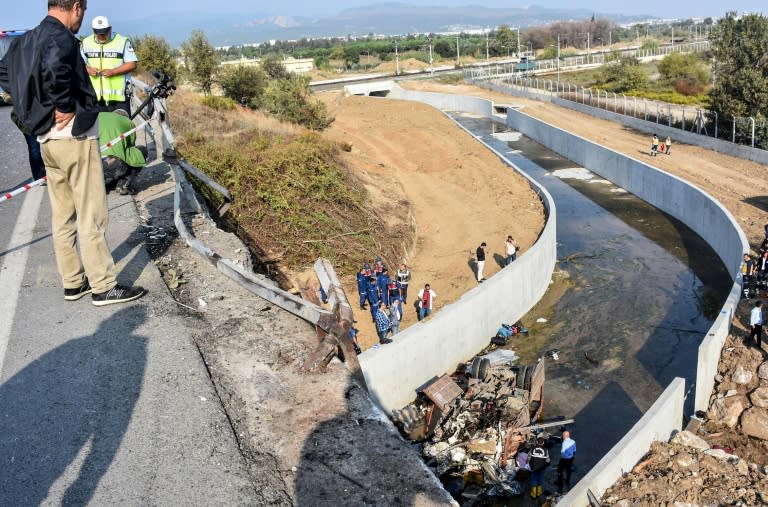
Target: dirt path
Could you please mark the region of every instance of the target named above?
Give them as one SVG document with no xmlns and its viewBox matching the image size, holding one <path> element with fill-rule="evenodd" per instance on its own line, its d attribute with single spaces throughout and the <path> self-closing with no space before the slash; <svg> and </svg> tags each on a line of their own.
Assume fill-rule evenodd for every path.
<svg viewBox="0 0 768 507">
<path fill-rule="evenodd" d="M 435 301 L 436 310 L 454 301 L 476 285 L 472 260 L 477 247 L 484 241 L 488 244 L 485 276 L 489 277 L 500 270 L 506 236 L 512 234 L 521 245 L 523 253 L 533 242 L 543 227 L 543 207 L 525 179 L 512 171 L 493 154 L 442 114 L 429 106 L 410 102 L 352 96 L 347 98 L 336 92 L 321 94 L 336 120 L 327 133 L 330 138 L 352 144 L 352 151 L 345 155 L 346 162 L 363 180 L 379 209 L 388 209 L 388 221 L 413 221 L 417 238 L 411 250 L 403 253 L 403 259 L 387 259 L 390 272 L 396 271 L 398 262 L 407 262 L 413 274 L 401 330 L 417 320 L 413 305 L 418 291 L 427 282 L 437 294 Z M 359 310 L 355 298 L 357 292 L 355 280 L 346 278 L 345 288 L 357 313 L 361 345 L 364 349 L 378 343 L 370 314 Z M 370 252 L 371 259 L 380 252 Z"/>
</svg>

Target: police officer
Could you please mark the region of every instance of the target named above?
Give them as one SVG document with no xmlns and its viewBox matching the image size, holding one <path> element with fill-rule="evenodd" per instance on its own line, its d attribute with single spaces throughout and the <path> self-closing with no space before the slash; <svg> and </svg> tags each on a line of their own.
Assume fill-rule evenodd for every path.
<svg viewBox="0 0 768 507">
<path fill-rule="evenodd" d="M 137 67 L 137 58 L 131 42 L 127 37 L 113 32 L 108 19 L 104 16 L 96 16 L 92 22 L 93 34 L 83 39 L 82 44 L 82 52 L 87 63 L 86 67 L 92 83 L 97 95 L 100 111 L 105 112 L 111 112 L 117 109 L 122 109 L 130 114 L 130 104 L 126 90 L 129 73 Z"/>
</svg>

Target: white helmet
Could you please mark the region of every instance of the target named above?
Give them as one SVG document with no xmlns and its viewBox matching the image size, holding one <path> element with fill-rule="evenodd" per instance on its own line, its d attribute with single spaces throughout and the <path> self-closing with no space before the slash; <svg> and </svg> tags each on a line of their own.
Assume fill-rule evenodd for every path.
<svg viewBox="0 0 768 507">
<path fill-rule="evenodd" d="M 106 16 L 98 16 L 93 19 L 92 24 L 92 28 L 95 34 L 101 34 L 108 33 L 111 29 L 111 24 Z"/>
</svg>

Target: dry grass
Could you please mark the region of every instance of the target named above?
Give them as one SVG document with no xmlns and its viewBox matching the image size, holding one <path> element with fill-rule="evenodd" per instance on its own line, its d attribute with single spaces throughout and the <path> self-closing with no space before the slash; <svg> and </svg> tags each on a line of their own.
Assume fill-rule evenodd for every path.
<svg viewBox="0 0 768 507">
<path fill-rule="evenodd" d="M 396 258 L 395 253 L 379 245 L 398 245 L 412 232 L 399 227 L 388 227 L 379 210 L 373 208 L 367 190 L 338 157 L 340 152 L 350 147 L 325 139 L 322 135 L 299 126 L 284 123 L 264 114 L 240 108 L 228 111 L 214 110 L 203 106 L 198 95 L 188 91 L 180 91 L 169 101 L 179 154 L 231 191 L 234 203 L 226 218 L 228 224 L 246 243 L 259 261 L 284 275 L 277 278 L 284 283 L 291 278 L 289 274 L 301 270 L 320 256 L 331 259 L 342 275 L 355 273 L 360 259 L 368 258 L 373 250 Z M 216 202 L 217 196 L 203 188 L 206 197 Z"/>
</svg>

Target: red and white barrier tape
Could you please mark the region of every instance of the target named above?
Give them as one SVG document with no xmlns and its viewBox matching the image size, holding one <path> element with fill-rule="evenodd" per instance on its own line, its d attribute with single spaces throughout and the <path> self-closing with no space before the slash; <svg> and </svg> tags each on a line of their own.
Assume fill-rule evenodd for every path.
<svg viewBox="0 0 768 507">
<path fill-rule="evenodd" d="M 7 193 L 0 197 L 0 202 L 6 201 L 34 187 L 41 185 L 48 180 L 46 176 L 38 180 L 25 184 L 18 188 L 12 191 Z M 150 118 L 136 126 L 136 127 L 124 133 L 111 141 L 100 147 L 100 152 L 103 152 L 121 142 L 125 140 L 125 138 L 143 127 L 153 119 Z"/>
<path fill-rule="evenodd" d="M 42 178 L 37 180 L 30 183 L 25 184 L 18 188 L 12 191 L 7 193 L 0 197 L 0 202 L 6 201 L 34 187 L 41 185 L 47 181 L 47 175 Z"/>
<path fill-rule="evenodd" d="M 103 152 L 113 147 L 118 143 L 123 141 L 127 137 L 143 127 L 151 121 L 151 118 L 141 123 L 134 128 L 122 134 L 116 138 L 100 147 L 100 152 Z"/>
</svg>

